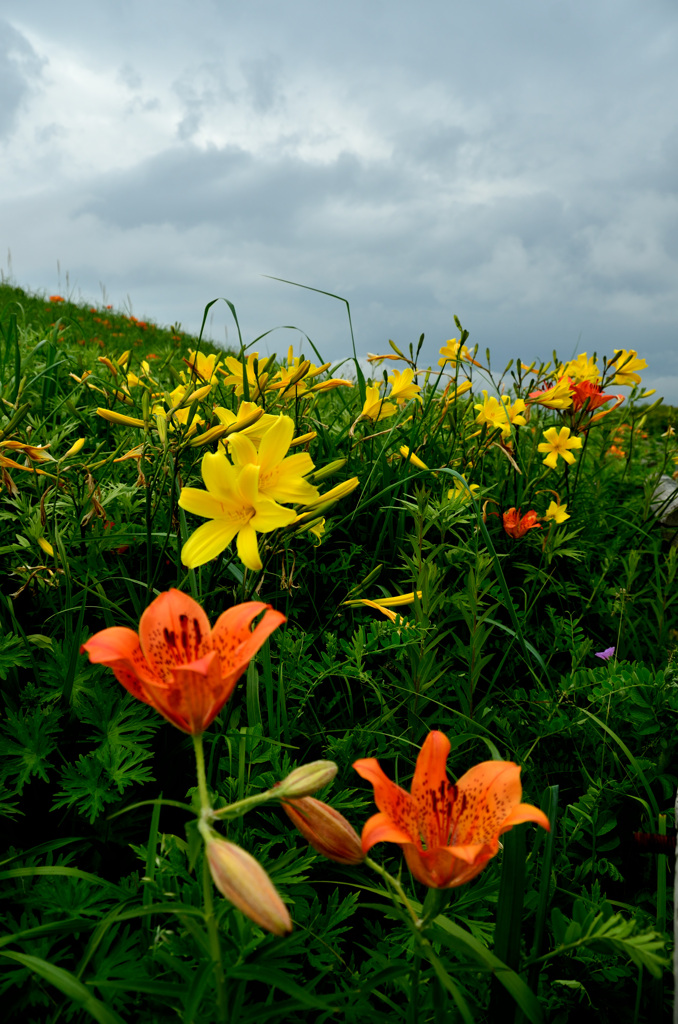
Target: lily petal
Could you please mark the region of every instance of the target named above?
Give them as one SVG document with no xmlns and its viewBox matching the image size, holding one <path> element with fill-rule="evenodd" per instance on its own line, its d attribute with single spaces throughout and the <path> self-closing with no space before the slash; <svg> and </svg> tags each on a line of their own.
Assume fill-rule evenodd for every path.
<svg viewBox="0 0 678 1024">
<path fill-rule="evenodd" d="M 221 709 L 232 692 L 233 687 L 227 688 L 221 678 L 219 658 L 217 652 L 211 650 L 206 656 L 191 664 L 174 668 L 170 684 L 154 689 L 154 705 L 161 715 L 182 731 L 194 735 L 201 734 Z"/>
<path fill-rule="evenodd" d="M 242 433 L 233 433 L 228 439 L 229 448 L 233 454 L 235 459 L 239 466 L 247 464 L 257 464 L 257 451 L 253 442 L 246 436 Z"/>
<path fill-rule="evenodd" d="M 411 842 L 416 842 L 418 838 L 418 827 L 416 811 L 410 794 L 390 780 L 383 771 L 375 757 L 354 761 L 353 766 L 360 776 L 365 779 L 373 785 L 375 802 L 380 811 L 389 817 L 395 827 L 408 836 Z"/>
<path fill-rule="evenodd" d="M 191 487 L 184 487 L 181 492 L 179 500 L 179 506 L 192 514 L 211 519 L 223 519 L 237 514 L 242 506 L 242 502 L 232 493 L 227 496 L 219 497 L 214 492 Z"/>
<path fill-rule="evenodd" d="M 244 565 L 254 571 L 259 571 L 264 567 L 259 552 L 256 531 L 249 523 L 241 527 L 237 535 L 237 550 L 240 558 Z"/>
<path fill-rule="evenodd" d="M 220 450 L 215 453 L 206 452 L 201 462 L 201 471 L 204 483 L 208 490 L 215 498 L 228 502 L 233 500 L 233 492 L 236 486 L 238 471 L 229 461 L 224 452 Z"/>
<path fill-rule="evenodd" d="M 262 439 L 259 451 L 259 461 L 264 473 L 268 472 L 274 466 L 280 463 L 285 457 L 290 446 L 294 432 L 294 422 L 290 417 L 281 415 L 266 433 Z"/>
<path fill-rule="evenodd" d="M 176 666 L 187 665 L 204 657 L 211 649 L 209 620 L 201 606 L 189 596 L 175 589 L 160 594 L 142 614 L 139 625 L 139 642 L 149 665 L 166 683 L 172 680 L 172 671 Z"/>
<path fill-rule="evenodd" d="M 448 809 L 453 802 L 450 798 L 451 787 L 447 777 L 446 762 L 451 746 L 447 736 L 439 731 L 430 731 L 418 755 L 411 791 L 412 800 L 417 812 L 418 832 L 423 838 L 427 849 L 446 846 L 449 832 Z"/>
<path fill-rule="evenodd" d="M 393 842 L 401 845 L 412 844 L 412 838 L 406 831 L 394 824 L 388 814 L 381 812 L 370 817 L 363 827 L 362 834 L 362 849 L 365 854 L 376 844 L 380 842 Z"/>
<path fill-rule="evenodd" d="M 111 668 L 119 682 L 134 696 L 148 704 L 152 703 L 145 686 L 149 682 L 161 682 L 160 677 L 155 677 L 143 654 L 138 635 L 127 627 L 111 627 L 96 634 L 80 648 L 81 653 L 86 652 L 92 663 L 101 664 Z"/>
<path fill-rule="evenodd" d="M 521 803 L 513 809 L 503 823 L 502 832 L 506 831 L 515 825 L 525 822 L 532 822 L 541 826 L 550 832 L 550 822 L 546 814 L 534 805 Z"/>
<path fill-rule="evenodd" d="M 199 527 L 184 544 L 181 553 L 181 559 L 183 564 L 190 568 L 195 568 L 215 558 L 229 545 L 241 525 L 240 521 L 228 522 L 221 520 L 212 520 Z"/>
<path fill-rule="evenodd" d="M 453 845 L 465 845 L 489 842 L 498 835 L 505 821 L 512 811 L 520 802 L 522 791 L 520 780 L 521 768 L 512 762 L 488 761 L 475 766 L 458 780 L 459 798 L 464 801 L 465 807 L 455 824 Z"/>
</svg>

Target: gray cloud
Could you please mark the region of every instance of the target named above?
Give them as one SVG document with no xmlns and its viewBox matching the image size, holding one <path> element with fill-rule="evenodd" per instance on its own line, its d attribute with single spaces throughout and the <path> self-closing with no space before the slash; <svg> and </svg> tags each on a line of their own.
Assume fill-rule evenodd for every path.
<svg viewBox="0 0 678 1024">
<path fill-rule="evenodd" d="M 489 0 L 472 5 L 448 2 L 321 5 L 307 0 L 233 7 L 204 0 L 97 4 L 68 0 L 68 19 L 52 4 L 32 3 L 32 52 L 50 56 L 62 87 L 79 61 L 103 94 L 107 130 L 96 144 L 116 143 L 108 163 L 70 134 L 69 110 L 54 128 L 54 111 L 32 96 L 21 152 L 35 142 L 34 179 L 17 146 L 14 156 L 21 193 L 0 209 L 20 283 L 51 288 L 57 257 L 85 293 L 95 297 L 101 279 L 118 302 L 130 294 L 137 314 L 197 327 L 206 301 L 220 294 L 232 299 L 252 337 L 276 323 L 298 323 L 336 358 L 348 349 L 345 310 L 332 300 L 262 279 L 267 272 L 347 295 L 362 351 L 382 349 L 390 335 L 404 344 L 427 332 L 427 358 L 453 333 L 455 311 L 482 347 L 490 346 L 497 364 L 517 355 L 549 357 L 552 347 L 606 350 L 637 347 L 678 399 L 678 181 L 678 127 L 673 98 L 678 91 L 678 18 L 669 0 L 527 1 L 516 6 Z M 210 329 L 222 340 L 230 318 L 222 305 L 214 309 Z M 28 101 L 26 63 L 16 79 L 15 104 Z M 69 60 L 56 67 L 61 46 Z"/>
<path fill-rule="evenodd" d="M 22 104 L 29 94 L 33 83 L 42 71 L 42 62 L 24 36 L 5 20 L 0 18 L 0 138 L 7 136 L 15 125 L 17 116 Z"/>
</svg>

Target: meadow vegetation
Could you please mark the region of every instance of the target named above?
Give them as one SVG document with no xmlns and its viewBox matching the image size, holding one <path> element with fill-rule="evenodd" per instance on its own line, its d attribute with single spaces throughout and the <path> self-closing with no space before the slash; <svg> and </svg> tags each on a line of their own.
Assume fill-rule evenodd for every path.
<svg viewBox="0 0 678 1024">
<path fill-rule="evenodd" d="M 662 528 L 655 493 L 660 478 L 678 478 L 677 412 L 643 389 L 643 352 L 621 350 L 494 367 L 460 322 L 432 365 L 419 363 L 423 342 L 390 341 L 375 355 L 357 351 L 347 305 L 347 359 L 325 364 L 320 341 L 284 327 L 254 340 L 241 338 L 235 306 L 228 304 L 241 345 L 229 353 L 185 332 L 58 296 L 38 297 L 4 282 L 0 289 L 0 542 L 4 570 L 0 608 L 0 808 L 3 818 L 0 990 L 7 1020 L 129 1022 L 474 1022 L 660 1021 L 672 1003 L 670 866 L 678 748 L 678 530 Z"/>
</svg>

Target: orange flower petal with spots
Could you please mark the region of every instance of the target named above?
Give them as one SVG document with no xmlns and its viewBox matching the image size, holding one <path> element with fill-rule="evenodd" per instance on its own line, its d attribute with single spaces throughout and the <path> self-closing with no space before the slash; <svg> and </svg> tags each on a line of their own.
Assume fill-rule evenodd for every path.
<svg viewBox="0 0 678 1024">
<path fill-rule="evenodd" d="M 113 627 L 95 634 L 81 649 L 91 661 L 111 668 L 119 682 L 134 696 L 155 708 L 163 717 L 185 733 L 199 735 L 207 728 L 230 697 L 238 680 L 254 655 L 274 629 L 285 621 L 285 617 L 262 602 L 249 602 L 230 608 L 220 616 L 213 630 L 201 605 L 174 588 L 155 599 L 141 617 L 138 635 L 129 628 Z M 263 611 L 263 615 L 253 631 L 251 624 Z"/>
<path fill-rule="evenodd" d="M 455 785 L 448 780 L 445 766 L 451 745 L 443 733 L 433 730 L 424 743 L 418 757 L 410 794 L 388 779 L 374 758 L 358 760 L 353 766 L 359 774 L 373 785 L 376 803 L 380 812 L 369 819 L 363 828 L 362 845 L 365 854 L 378 842 L 393 842 L 401 845 L 408 866 L 416 879 L 431 888 L 452 888 L 468 882 L 480 872 L 499 849 L 499 836 L 521 822 L 531 821 L 549 830 L 549 820 L 541 810 L 531 805 L 521 803 L 520 767 L 511 762 L 491 761 L 481 763 L 462 776 Z"/>
</svg>

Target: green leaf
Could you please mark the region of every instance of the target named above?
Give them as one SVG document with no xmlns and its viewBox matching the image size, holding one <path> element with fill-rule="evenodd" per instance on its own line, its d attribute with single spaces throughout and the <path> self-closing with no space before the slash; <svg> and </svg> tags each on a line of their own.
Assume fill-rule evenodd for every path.
<svg viewBox="0 0 678 1024">
<path fill-rule="evenodd" d="M 471 935 L 458 925 L 442 916 L 435 920 L 434 934 L 437 939 L 455 951 L 470 956 L 496 977 L 507 990 L 528 1019 L 533 1024 L 543 1024 L 543 1014 L 539 1001 L 520 976 L 509 968 Z"/>
<path fill-rule="evenodd" d="M 242 965 L 228 970 L 228 978 L 234 978 L 261 983 L 263 979 L 270 988 L 277 988 L 295 998 L 304 1006 L 329 1012 L 336 1012 L 336 1008 L 325 1000 L 312 994 L 310 986 L 302 988 L 280 971 L 267 967 L 263 973 L 260 965 Z"/>
<path fill-rule="evenodd" d="M 57 748 L 57 742 L 53 735 L 59 731 L 60 712 L 53 708 L 36 707 L 32 709 L 15 711 L 8 709 L 6 713 L 6 722 L 1 725 L 4 735 L 0 737 L 0 756 L 3 762 L 0 778 L 5 782 L 12 780 L 12 786 L 17 793 L 21 794 L 26 783 L 36 776 L 44 781 L 48 781 L 48 771 L 51 767 L 51 756 Z"/>
<path fill-rule="evenodd" d="M 121 1018 L 112 1010 L 94 996 L 87 987 L 78 980 L 73 974 L 42 959 L 33 956 L 11 951 L 3 951 L 0 955 L 17 961 L 40 976 L 49 983 L 53 985 L 101 1024 L 124 1024 Z"/>
</svg>

